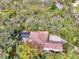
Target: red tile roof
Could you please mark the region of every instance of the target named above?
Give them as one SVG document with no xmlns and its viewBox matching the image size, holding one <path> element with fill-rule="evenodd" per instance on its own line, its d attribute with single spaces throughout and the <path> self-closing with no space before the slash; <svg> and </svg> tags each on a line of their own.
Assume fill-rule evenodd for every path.
<svg viewBox="0 0 79 59">
<path fill-rule="evenodd" d="M 41 41 L 46 42 L 48 38 L 49 34 L 46 30 L 45 33 L 43 30 L 42 32 L 38 32 L 38 36 Z"/>
<path fill-rule="evenodd" d="M 33 40 L 46 42 L 48 38 L 49 33 L 46 31 L 40 31 L 42 32 L 38 31 L 40 32 L 32 32 L 31 31 L 30 38 L 34 39 Z"/>
</svg>

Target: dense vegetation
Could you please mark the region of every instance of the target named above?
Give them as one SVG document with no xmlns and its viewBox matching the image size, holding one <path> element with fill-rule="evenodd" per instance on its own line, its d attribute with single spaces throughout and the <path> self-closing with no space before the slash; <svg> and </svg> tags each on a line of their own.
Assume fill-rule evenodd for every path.
<svg viewBox="0 0 79 59">
<path fill-rule="evenodd" d="M 55 4 L 54 0 L 50 0 L 43 2 L 40 1 L 42 0 L 0 0 L 0 59 L 10 59 L 14 58 L 15 59 L 78 59 L 79 57 L 79 55 L 78 54 L 74 52 L 72 44 L 77 45 L 75 46 L 79 46 L 79 24 L 76 23 L 77 18 L 73 15 L 74 7 L 73 9 L 72 3 L 75 1 L 71 0 L 60 0 L 60 2 L 64 5 L 63 9 L 58 9 L 55 5 Z M 43 31 L 47 30 L 48 31 L 52 34 L 54 34 L 58 36 L 59 36 L 67 41 L 67 42 L 65 45 L 64 51 L 65 50 L 63 53 L 57 53 L 51 52 L 47 54 L 38 49 L 36 49 L 28 45 L 24 44 L 20 42 L 19 41 L 17 35 L 24 27 L 29 31 Z M 76 8 L 78 13 L 79 13 L 79 7 Z"/>
</svg>

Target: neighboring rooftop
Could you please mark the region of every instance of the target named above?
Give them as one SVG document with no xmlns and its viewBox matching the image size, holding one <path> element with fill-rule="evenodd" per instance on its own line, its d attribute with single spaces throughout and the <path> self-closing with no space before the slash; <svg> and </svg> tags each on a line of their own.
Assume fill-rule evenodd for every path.
<svg viewBox="0 0 79 59">
<path fill-rule="evenodd" d="M 63 45 L 66 41 L 63 39 L 55 35 L 50 35 L 49 37 L 49 41 L 54 42 L 63 43 Z"/>
</svg>

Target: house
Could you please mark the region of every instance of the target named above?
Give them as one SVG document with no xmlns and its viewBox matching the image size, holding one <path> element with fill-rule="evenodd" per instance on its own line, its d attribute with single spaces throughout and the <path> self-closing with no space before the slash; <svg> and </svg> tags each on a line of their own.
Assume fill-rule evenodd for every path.
<svg viewBox="0 0 79 59">
<path fill-rule="evenodd" d="M 65 42 L 63 42 L 65 41 L 57 38 L 55 38 L 57 39 L 53 38 L 55 36 L 51 37 L 53 36 L 48 34 L 50 33 L 47 31 L 38 31 L 36 32 L 30 32 L 30 36 L 27 38 L 26 39 L 24 42 L 24 44 L 26 40 L 26 43 L 36 48 L 42 49 L 44 51 L 50 51 L 59 52 L 63 52 L 63 46 Z M 52 40 L 51 39 L 52 37 Z"/>
</svg>

